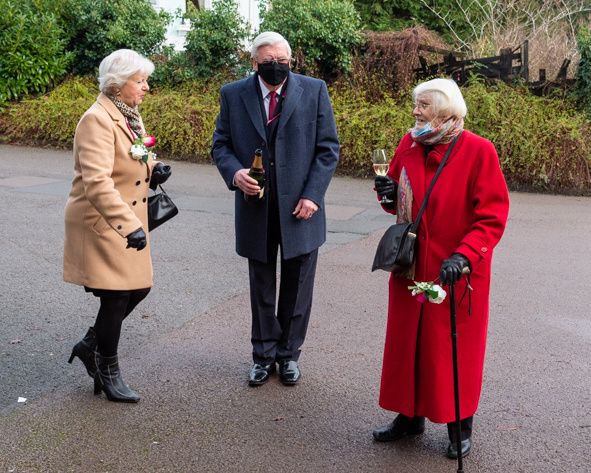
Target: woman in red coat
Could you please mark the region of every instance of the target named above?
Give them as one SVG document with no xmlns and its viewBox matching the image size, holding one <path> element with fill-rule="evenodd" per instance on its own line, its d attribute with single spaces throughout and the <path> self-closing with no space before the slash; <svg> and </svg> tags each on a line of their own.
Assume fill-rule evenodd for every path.
<svg viewBox="0 0 591 473">
<path fill-rule="evenodd" d="M 391 441 L 424 432 L 425 418 L 437 423 L 447 423 L 450 440 L 447 453 L 450 458 L 457 458 L 453 425 L 455 418 L 449 298 L 438 304 L 423 302 L 413 296 L 408 288 L 415 281 L 438 281 L 443 286 L 455 281 L 458 295 L 456 300 L 460 407 L 462 434 L 462 457 L 471 450 L 472 418 L 477 409 L 481 390 L 489 308 L 489 293 L 492 252 L 504 232 L 509 206 L 508 193 L 494 144 L 462 128 L 467 109 L 459 88 L 451 79 L 434 79 L 417 86 L 413 92 L 415 125 L 398 145 L 386 176 L 376 177 L 375 187 L 379 197 L 388 196 L 394 203 L 383 205 L 386 211 L 395 215 L 398 223 L 414 221 L 430 183 L 451 142 L 458 139 L 432 191 L 418 229 L 415 264 L 404 276 L 391 275 L 389 283 L 389 305 L 380 395 L 380 407 L 399 413 L 393 422 L 372 432 L 376 441 Z M 470 281 L 461 271 L 470 268 Z"/>
</svg>

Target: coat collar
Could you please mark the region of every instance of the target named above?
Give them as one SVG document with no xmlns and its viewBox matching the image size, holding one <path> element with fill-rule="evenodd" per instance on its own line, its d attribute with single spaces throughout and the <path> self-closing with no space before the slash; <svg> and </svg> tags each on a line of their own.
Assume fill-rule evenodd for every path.
<svg viewBox="0 0 591 473">
<path fill-rule="evenodd" d="M 303 92 L 303 88 L 300 86 L 300 82 L 297 76 L 291 72 L 289 72 L 286 92 L 281 111 L 281 115 L 279 118 L 278 128 L 277 132 L 279 133 L 286 124 L 300 101 L 300 98 Z"/>
<path fill-rule="evenodd" d="M 97 103 L 108 113 L 111 118 L 117 125 L 128 137 L 132 144 L 134 141 L 133 136 L 127 125 L 125 118 L 115 105 L 105 94 L 101 93 L 97 98 Z"/>
<path fill-rule="evenodd" d="M 245 86 L 240 95 L 245 105 L 248 114 L 255 128 L 263 140 L 266 139 L 266 134 L 264 122 L 258 97 L 258 87 L 256 74 L 254 74 L 246 79 Z"/>
<path fill-rule="evenodd" d="M 261 138 L 266 139 L 266 133 L 264 121 L 258 100 L 257 79 L 257 75 L 253 74 L 246 80 L 244 89 L 241 93 L 241 97 L 245 105 L 250 118 Z M 284 99 L 279 119 L 277 133 L 283 128 L 295 110 L 300 100 L 303 90 L 297 75 L 289 72 Z"/>
<path fill-rule="evenodd" d="M 413 214 L 416 214 L 421 205 L 431 181 L 431 180 L 449 147 L 449 144 L 443 144 L 432 146 L 427 146 L 417 143 L 412 144 L 412 139 L 408 134 L 408 138 L 411 142 L 410 146 L 401 152 L 400 160 L 402 159 L 406 168 L 410 180 L 413 193 Z M 464 130 L 448 159 L 445 167 L 448 167 L 450 162 L 458 155 L 458 151 L 461 147 L 467 132 Z M 430 170 L 427 172 L 427 165 Z M 445 168 L 441 173 L 445 173 Z M 424 220 L 427 215 L 423 215 Z"/>
</svg>

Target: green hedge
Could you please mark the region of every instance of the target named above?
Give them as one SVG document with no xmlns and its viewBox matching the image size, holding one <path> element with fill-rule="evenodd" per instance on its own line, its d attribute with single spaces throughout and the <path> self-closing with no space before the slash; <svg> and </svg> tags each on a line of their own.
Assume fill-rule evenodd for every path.
<svg viewBox="0 0 591 473">
<path fill-rule="evenodd" d="M 591 123 L 567 101 L 535 97 L 525 89 L 511 88 L 501 83 L 492 88 L 476 81 L 463 88 L 469 111 L 466 128 L 491 140 L 496 145 L 504 172 L 512 189 L 591 194 L 591 178 L 588 173 L 591 162 L 591 145 L 587 139 L 591 132 Z M 371 176 L 370 155 L 372 148 L 382 147 L 393 153 L 397 143 L 413 122 L 410 93 L 399 96 L 382 93 L 378 99 L 372 98 L 360 86 L 343 82 L 331 86 L 331 93 L 342 149 L 338 173 L 362 177 Z M 141 112 L 149 132 L 158 138 L 157 152 L 164 156 L 210 163 L 209 150 L 218 108 L 218 94 L 221 80 L 205 82 L 194 82 L 176 90 L 161 89 L 153 92 L 141 106 Z M 64 83 L 46 96 L 14 104 L 0 115 L 0 130 L 2 141 L 26 144 L 52 144 L 66 147 L 71 145 L 76 123 L 82 114 L 95 99 L 98 91 L 92 79 L 74 78 Z"/>
</svg>

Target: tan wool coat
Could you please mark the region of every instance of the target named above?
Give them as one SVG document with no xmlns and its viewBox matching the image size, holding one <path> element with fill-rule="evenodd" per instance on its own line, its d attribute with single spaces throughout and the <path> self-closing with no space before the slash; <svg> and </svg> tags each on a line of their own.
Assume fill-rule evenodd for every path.
<svg viewBox="0 0 591 473">
<path fill-rule="evenodd" d="M 153 283 L 153 276 L 147 219 L 147 201 L 151 171 L 156 162 L 136 160 L 129 153 L 134 140 L 124 117 L 107 96 L 101 94 L 79 121 L 74 138 L 74 176 L 65 211 L 64 281 L 97 289 L 127 290 L 151 287 Z M 141 251 L 127 247 L 127 235 L 142 227 L 148 237 L 148 245 Z"/>
</svg>

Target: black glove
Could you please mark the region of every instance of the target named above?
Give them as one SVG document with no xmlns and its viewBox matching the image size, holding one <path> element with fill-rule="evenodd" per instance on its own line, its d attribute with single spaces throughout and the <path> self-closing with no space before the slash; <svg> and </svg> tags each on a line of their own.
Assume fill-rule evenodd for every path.
<svg viewBox="0 0 591 473">
<path fill-rule="evenodd" d="M 466 268 L 470 269 L 470 264 L 467 258 L 461 254 L 455 253 L 443 261 L 440 271 L 440 281 L 442 285 L 455 283 L 459 280 L 464 269 Z"/>
<path fill-rule="evenodd" d="M 167 181 L 171 174 L 171 167 L 162 163 L 157 163 L 153 169 L 150 181 L 150 189 L 155 190 L 159 184 L 161 184 Z"/>
<path fill-rule="evenodd" d="M 145 248 L 147 244 L 146 234 L 142 228 L 140 228 L 133 232 L 126 237 L 128 243 L 126 248 L 135 248 L 139 251 Z"/>
<path fill-rule="evenodd" d="M 376 176 L 374 180 L 374 187 L 377 193 L 380 198 L 385 197 L 391 200 L 395 200 L 396 198 L 397 184 L 388 176 Z"/>
</svg>

